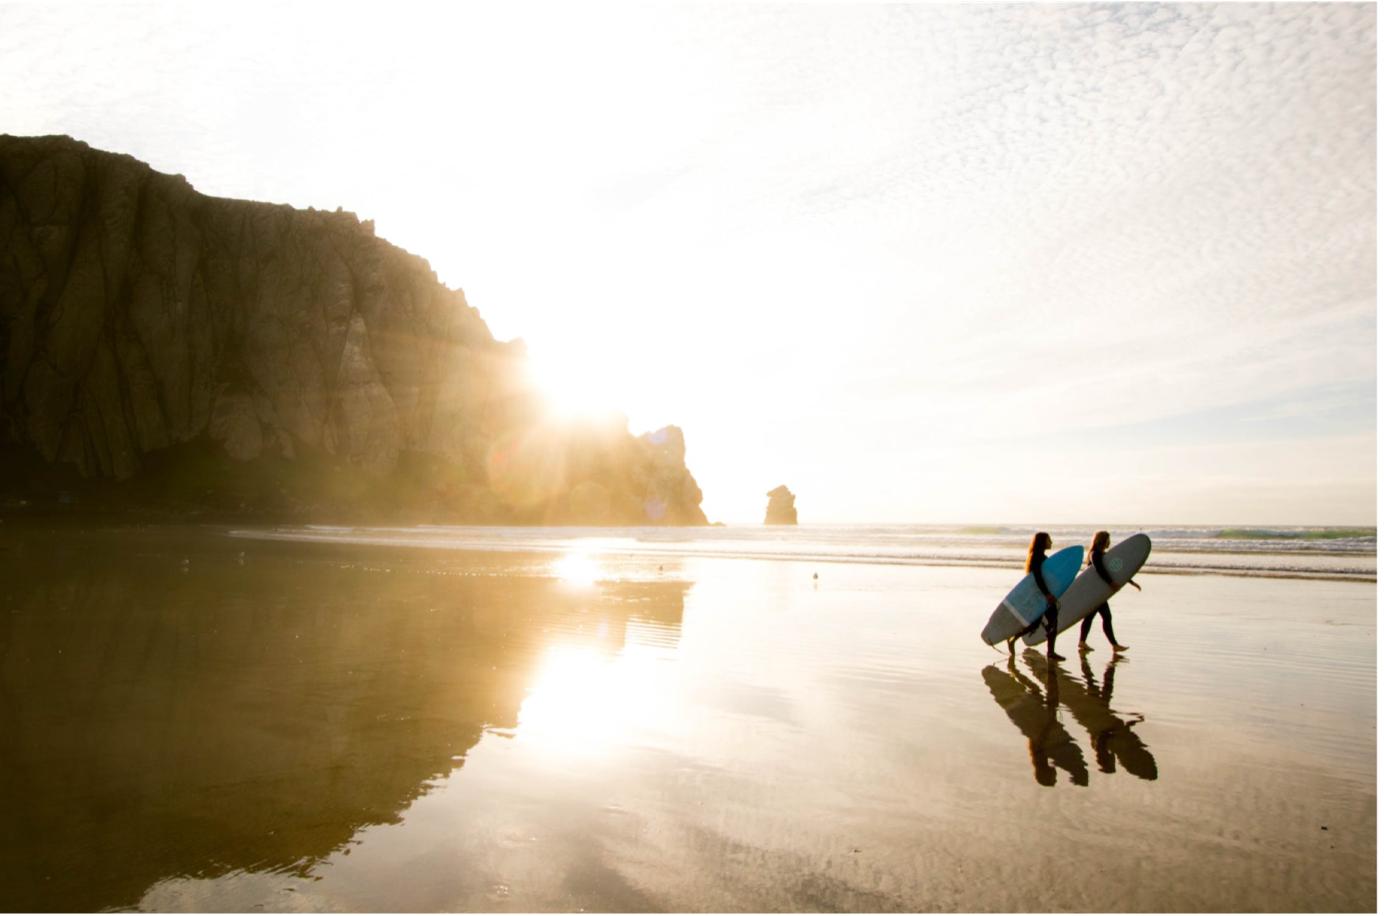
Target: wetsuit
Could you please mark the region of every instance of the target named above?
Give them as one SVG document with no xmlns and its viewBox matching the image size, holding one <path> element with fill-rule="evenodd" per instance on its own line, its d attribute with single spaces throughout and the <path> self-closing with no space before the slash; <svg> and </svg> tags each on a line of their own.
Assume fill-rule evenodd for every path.
<svg viewBox="0 0 1384 916">
<path fill-rule="evenodd" d="M 1042 566 L 1047 558 L 1045 554 L 1040 554 L 1035 557 L 1035 561 L 1032 571 L 1035 583 L 1045 599 L 1049 599 L 1047 608 L 1024 632 L 1025 634 L 1036 629 L 1041 622 L 1046 626 L 1049 636 L 1050 648 L 1052 641 L 1052 637 L 1055 632 L 1057 624 L 1057 617 L 1056 600 L 1047 586 L 1042 575 Z"/>
<path fill-rule="evenodd" d="M 1080 628 L 1079 643 L 1085 643 L 1096 615 L 1100 615 L 1104 634 L 1112 645 L 1119 645 L 1113 633 L 1112 614 L 1107 600 L 1083 619 Z M 1093 566 L 1101 579 L 1113 589 L 1118 589 L 1104 564 L 1104 551 L 1097 552 L 1093 551 L 1088 560 L 1088 565 Z"/>
</svg>

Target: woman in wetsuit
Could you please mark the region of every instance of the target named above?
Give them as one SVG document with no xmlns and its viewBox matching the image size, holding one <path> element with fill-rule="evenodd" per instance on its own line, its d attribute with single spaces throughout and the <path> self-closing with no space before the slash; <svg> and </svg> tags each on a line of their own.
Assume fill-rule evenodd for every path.
<svg viewBox="0 0 1384 916">
<path fill-rule="evenodd" d="M 1111 611 L 1107 600 L 1083 619 L 1081 623 L 1078 647 L 1080 652 L 1085 653 L 1093 650 L 1086 640 L 1096 615 L 1100 614 L 1104 634 L 1115 652 L 1125 651 L 1128 647 L 1119 644 L 1114 636 Z M 1089 548 L 1088 565 L 1093 566 L 1102 580 L 1113 589 L 1117 588 L 1104 564 L 1104 554 L 1110 543 L 1110 534 L 1106 531 L 1097 531 Z M 1141 587 L 1131 579 L 1129 584 L 1141 591 Z"/>
<path fill-rule="evenodd" d="M 1007 645 L 1012 656 L 1015 651 L 1015 643 L 1018 638 L 1036 629 L 1040 622 L 1046 626 L 1047 634 L 1047 657 L 1057 661 L 1066 660 L 1063 656 L 1058 655 L 1055 650 L 1056 629 L 1058 614 L 1057 598 L 1050 592 L 1042 576 L 1042 566 L 1046 558 L 1046 552 L 1053 545 L 1050 537 L 1045 531 L 1035 533 L 1030 545 L 1025 572 L 1032 573 L 1037 587 L 1046 599 L 1047 607 L 1043 614 L 1021 633 L 1009 638 Z"/>
</svg>

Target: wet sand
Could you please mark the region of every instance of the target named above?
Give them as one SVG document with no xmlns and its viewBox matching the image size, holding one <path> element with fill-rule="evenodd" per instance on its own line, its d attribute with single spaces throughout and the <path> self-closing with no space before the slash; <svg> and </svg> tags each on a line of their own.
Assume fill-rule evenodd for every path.
<svg viewBox="0 0 1384 916">
<path fill-rule="evenodd" d="M 0 528 L 0 679 L 0 910 L 695 911 L 1374 911 L 1376 907 L 1376 585 L 1367 583 L 1142 574 L 1145 591 L 1116 597 L 1115 632 L 1132 649 L 1116 661 L 1098 630 L 1083 660 L 1069 631 L 1058 642 L 1068 660 L 1052 666 L 1031 651 L 1010 660 L 980 643 L 978 632 L 1016 570 L 661 557 L 597 558 L 236 541 L 213 529 L 42 532 Z"/>
</svg>

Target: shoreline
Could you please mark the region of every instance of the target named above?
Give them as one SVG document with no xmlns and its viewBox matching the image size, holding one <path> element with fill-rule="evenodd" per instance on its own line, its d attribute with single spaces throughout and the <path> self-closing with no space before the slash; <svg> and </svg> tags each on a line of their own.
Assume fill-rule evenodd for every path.
<svg viewBox="0 0 1384 916">
<path fill-rule="evenodd" d="M 759 527 L 723 528 L 709 535 L 702 529 L 687 529 L 687 538 L 669 537 L 678 529 L 606 528 L 586 530 L 575 528 L 534 528 L 506 530 L 533 534 L 528 544 L 496 532 L 494 541 L 486 539 L 482 528 L 433 526 L 402 528 L 358 526 L 309 526 L 302 530 L 267 530 L 230 527 L 227 535 L 251 540 L 352 544 L 436 550 L 530 550 L 540 552 L 582 552 L 595 555 L 640 555 L 654 557 L 700 557 L 728 559 L 895 566 L 1014 569 L 1022 563 L 1008 552 L 1003 556 L 933 552 L 909 555 L 877 552 L 861 554 L 823 552 L 806 546 L 791 551 L 758 549 L 750 540 L 737 549 L 717 545 L 745 534 L 772 537 L 776 543 L 789 542 L 789 535 Z M 1285 564 L 1247 566 L 1223 562 L 1224 556 L 1251 557 L 1257 555 L 1224 551 L 1219 554 L 1156 544 L 1154 551 L 1181 557 L 1207 556 L 1207 562 L 1195 564 L 1170 564 L 1152 560 L 1140 574 L 1173 575 L 1222 575 L 1240 577 L 1377 583 L 1377 572 L 1354 568 L 1309 570 Z M 1314 560 L 1364 558 L 1361 553 L 1314 551 L 1307 555 Z M 1260 553 L 1260 557 L 1295 558 L 1306 554 L 1290 551 Z"/>
<path fill-rule="evenodd" d="M 917 547 L 912 555 L 897 552 L 898 535 L 862 554 L 813 550 L 813 528 L 747 525 L 743 526 L 622 527 L 546 526 L 332 525 L 274 522 L 124 519 L 58 515 L 44 518 L 0 516 L 0 548 L 7 530 L 96 531 L 136 530 L 146 532 L 186 529 L 214 532 L 231 539 L 265 543 L 299 543 L 435 551 L 483 551 L 584 554 L 615 557 L 697 558 L 891 567 L 922 567 L 1021 570 L 1022 555 L 993 545 L 987 552 L 975 554 L 976 546 Z M 1241 553 L 1228 549 L 1212 553 L 1160 540 L 1139 575 L 1246 578 L 1378 584 L 1377 571 L 1355 567 L 1303 569 L 1293 561 L 1341 562 L 1373 560 L 1378 554 L 1306 548 Z M 833 526 L 833 534 L 882 530 L 878 525 Z M 1160 555 L 1176 558 L 1205 558 L 1199 563 L 1161 562 Z M 1244 558 L 1241 564 L 1224 562 L 1226 557 Z M 924 526 L 895 526 L 899 530 Z M 763 549 L 766 543 L 782 549 Z"/>
</svg>

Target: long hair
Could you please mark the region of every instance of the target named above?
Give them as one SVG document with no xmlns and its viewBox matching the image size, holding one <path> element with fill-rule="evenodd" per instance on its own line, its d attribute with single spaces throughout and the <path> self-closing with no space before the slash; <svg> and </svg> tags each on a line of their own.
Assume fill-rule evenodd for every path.
<svg viewBox="0 0 1384 916">
<path fill-rule="evenodd" d="M 1030 545 L 1025 570 L 1027 572 L 1033 572 L 1036 564 L 1040 565 L 1046 557 L 1046 551 L 1051 545 L 1051 538 L 1047 532 L 1040 531 L 1034 535 Z"/>
<path fill-rule="evenodd" d="M 1110 538 L 1109 531 L 1096 531 L 1088 553 L 1088 558 L 1098 555 L 1103 555 L 1110 545 Z"/>
</svg>

